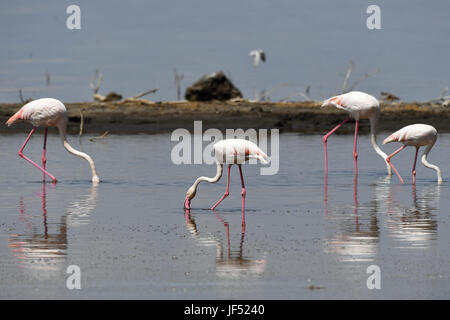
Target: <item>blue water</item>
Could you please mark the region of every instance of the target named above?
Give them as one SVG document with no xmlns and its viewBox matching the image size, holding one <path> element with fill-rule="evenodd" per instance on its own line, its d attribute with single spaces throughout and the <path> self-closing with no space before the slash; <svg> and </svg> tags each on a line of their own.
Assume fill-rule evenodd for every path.
<svg viewBox="0 0 450 320">
<path fill-rule="evenodd" d="M 176 100 L 173 69 L 184 75 L 182 91 L 204 74 L 223 69 L 247 98 L 253 98 L 262 89 L 270 90 L 270 99 L 277 100 L 288 98 L 302 100 L 298 94 L 311 84 L 311 98 L 318 100 L 340 92 L 350 59 L 355 61 L 355 69 L 350 80 L 350 84 L 369 73 L 381 70 L 355 87 L 378 97 L 381 91 L 390 91 L 404 100 L 424 100 L 437 97 L 444 88 L 450 86 L 450 66 L 448 62 L 450 22 L 448 18 L 450 2 L 446 0 L 430 1 L 376 1 L 381 9 L 381 30 L 368 30 L 366 26 L 366 9 L 374 1 L 346 0 L 271 1 L 263 0 L 217 2 L 201 0 L 181 1 L 102 1 L 74 2 L 81 7 L 81 30 L 67 30 L 66 25 L 66 8 L 74 1 L 17 1 L 0 2 L 0 102 L 19 102 L 18 90 L 22 89 L 24 98 L 50 96 L 66 101 L 88 101 L 93 98 L 89 83 L 95 70 L 100 69 L 104 76 L 100 92 L 103 96 L 110 91 L 116 91 L 128 98 L 153 87 L 161 89 L 155 94 L 147 97 L 152 100 Z M 248 54 L 251 49 L 265 49 L 268 61 L 255 68 Z M 46 86 L 46 71 L 50 76 L 50 85 Z"/>
<path fill-rule="evenodd" d="M 389 179 L 383 162 L 374 152 L 367 136 L 361 136 L 358 144 L 360 172 L 356 184 L 353 177 L 352 135 L 336 135 L 329 139 L 329 175 L 325 185 L 322 141 L 319 135 L 281 134 L 280 139 L 280 169 L 277 175 L 260 176 L 259 165 L 242 165 L 247 192 L 244 230 L 242 226 L 241 186 L 237 167 L 231 170 L 230 196 L 218 207 L 216 215 L 209 209 L 225 191 L 225 178 L 213 185 L 201 184 L 188 215 L 182 208 L 186 190 L 199 175 L 215 175 L 215 165 L 173 165 L 169 155 L 174 145 L 168 134 L 152 135 L 109 135 L 97 142 L 89 141 L 90 136 L 84 136 L 81 147 L 76 136 L 68 137 L 75 148 L 81 148 L 95 159 L 102 183 L 92 187 L 89 167 L 85 161 L 66 153 L 56 135 L 50 135 L 47 146 L 47 169 L 60 180 L 57 184 L 42 184 L 40 172 L 17 156 L 16 151 L 25 138 L 24 133 L 1 137 L 0 182 L 0 298 L 15 298 L 216 299 L 318 299 L 327 298 L 386 299 L 427 298 L 449 299 L 450 293 L 449 172 L 445 162 L 450 145 L 450 134 L 441 134 L 428 159 L 441 167 L 444 183 L 437 185 L 435 173 L 419 164 L 417 168 L 417 187 L 413 187 L 410 173 L 415 149 L 407 148 L 392 159 L 406 182 L 401 186 L 395 176 Z M 81 271 L 81 290 L 66 289 L 67 267 L 77 264 Z M 369 290 L 366 285 L 370 265 L 379 265 L 381 272 L 381 290 Z M 39 163 L 43 135 L 35 134 L 24 152 Z M 389 153 L 398 146 L 388 145 L 382 148 Z"/>
</svg>

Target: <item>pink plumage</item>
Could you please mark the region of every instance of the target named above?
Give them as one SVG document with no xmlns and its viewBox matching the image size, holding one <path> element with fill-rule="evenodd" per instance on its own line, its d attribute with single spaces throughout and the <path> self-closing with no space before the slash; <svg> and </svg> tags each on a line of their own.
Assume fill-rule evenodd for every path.
<svg viewBox="0 0 450 320">
<path fill-rule="evenodd" d="M 266 164 L 269 157 L 254 143 L 248 140 L 242 139 L 227 139 L 217 142 L 213 147 L 214 151 L 216 160 L 221 163 L 234 164 L 240 164 L 251 159 L 257 159 Z"/>
<path fill-rule="evenodd" d="M 412 171 L 413 177 L 413 183 L 415 184 L 416 178 L 415 180 L 416 172 L 415 170 L 419 147 L 426 146 L 426 148 L 422 156 L 422 163 L 427 167 L 436 171 L 439 183 L 443 181 L 439 167 L 431 164 L 427 161 L 427 156 L 437 140 L 437 131 L 433 126 L 425 124 L 412 124 L 404 127 L 387 137 L 383 142 L 383 144 L 394 142 L 399 142 L 404 145 L 390 155 L 386 159 L 397 174 L 402 184 L 403 180 L 396 169 L 393 167 L 390 159 L 395 155 L 401 151 L 407 146 L 412 146 L 416 147 L 414 162 Z"/>
<path fill-rule="evenodd" d="M 411 146 L 424 146 L 435 142 L 437 138 L 437 130 L 432 126 L 424 124 L 415 124 L 406 126 L 392 134 L 383 141 L 383 145 L 392 142 L 401 142 L 406 145 Z"/>
<path fill-rule="evenodd" d="M 363 92 L 357 91 L 354 91 L 332 97 L 328 99 L 323 102 L 322 107 L 329 106 L 333 106 L 340 109 L 344 110 L 350 114 L 355 120 L 364 119 L 368 119 L 372 117 L 379 112 L 379 103 L 377 99 L 371 95 Z"/>
<path fill-rule="evenodd" d="M 58 100 L 51 98 L 42 98 L 30 102 L 26 104 L 5 123 L 9 126 L 18 121 L 25 121 L 29 122 L 34 126 L 57 126 L 58 122 L 61 118 L 66 117 L 66 109 L 63 103 Z"/>
<path fill-rule="evenodd" d="M 202 176 L 196 179 L 193 185 L 187 191 L 184 205 L 185 209 L 190 209 L 190 202 L 195 197 L 199 183 L 202 182 L 216 183 L 222 176 L 224 163 L 228 165 L 227 178 L 227 184 L 226 191 L 221 198 L 211 209 L 214 210 L 229 194 L 230 171 L 233 164 L 238 164 L 242 187 L 242 211 L 244 222 L 245 204 L 245 198 L 246 192 L 241 165 L 250 159 L 257 159 L 264 163 L 267 163 L 269 159 L 267 155 L 254 143 L 248 140 L 242 139 L 226 139 L 216 143 L 213 147 L 215 154 L 217 169 L 216 175 L 211 178 Z"/>
<path fill-rule="evenodd" d="M 355 118 L 355 129 L 353 155 L 355 168 L 355 176 L 358 172 L 357 165 L 357 140 L 359 120 L 362 119 L 369 119 L 371 127 L 371 143 L 376 153 L 385 160 L 387 156 L 379 147 L 376 141 L 376 132 L 380 111 L 379 101 L 374 97 L 366 93 L 358 91 L 353 91 L 347 93 L 331 97 L 323 102 L 322 107 L 332 106 L 345 111 L 349 114 L 346 119 L 325 135 L 323 138 L 325 157 L 325 174 L 327 177 L 328 170 L 327 141 L 329 137 L 351 118 Z M 391 167 L 386 163 L 388 174 L 391 175 Z"/>
<path fill-rule="evenodd" d="M 8 120 L 6 123 L 9 126 L 19 121 L 25 121 L 32 124 L 33 128 L 21 148 L 18 153 L 20 157 L 24 159 L 43 172 L 43 180 L 45 183 L 45 176 L 48 175 L 55 184 L 56 178 L 45 169 L 46 165 L 46 149 L 47 133 L 48 127 L 57 127 L 59 131 L 63 144 L 67 151 L 88 161 L 92 172 L 92 182 L 97 183 L 100 181 L 96 171 L 94 163 L 91 157 L 85 153 L 78 151 L 71 147 L 66 138 L 67 118 L 67 113 L 66 108 L 62 102 L 56 99 L 50 98 L 42 98 L 30 102 L 26 104 L 12 116 Z M 37 127 L 45 127 L 44 138 L 42 161 L 42 167 L 37 164 L 24 155 L 23 151 L 29 140 L 34 133 Z"/>
</svg>

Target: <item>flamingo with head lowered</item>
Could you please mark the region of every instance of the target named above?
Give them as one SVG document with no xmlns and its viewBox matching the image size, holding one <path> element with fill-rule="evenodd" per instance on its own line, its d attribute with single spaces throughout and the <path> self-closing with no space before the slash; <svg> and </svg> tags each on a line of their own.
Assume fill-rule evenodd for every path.
<svg viewBox="0 0 450 320">
<path fill-rule="evenodd" d="M 246 191 L 241 167 L 242 163 L 251 159 L 257 159 L 264 163 L 268 163 L 268 156 L 254 143 L 248 140 L 242 139 L 227 139 L 218 142 L 213 146 L 217 167 L 216 175 L 212 178 L 202 176 L 196 179 L 193 185 L 187 190 L 184 206 L 186 209 L 190 209 L 190 202 L 195 197 L 199 183 L 204 182 L 215 183 L 220 180 L 223 172 L 223 165 L 228 163 L 227 181 L 226 190 L 224 194 L 211 209 L 214 210 L 229 194 L 230 172 L 232 164 L 237 164 L 239 169 L 242 187 L 242 211 L 245 212 L 245 201 Z"/>
<path fill-rule="evenodd" d="M 32 129 L 24 143 L 18 152 L 19 156 L 29 162 L 43 172 L 43 179 L 45 183 L 45 175 L 47 175 L 51 178 L 53 183 L 57 182 L 56 178 L 45 169 L 46 165 L 46 146 L 48 127 L 57 127 L 59 131 L 63 145 L 69 153 L 71 153 L 88 161 L 92 172 L 92 182 L 98 183 L 100 180 L 97 174 L 94 162 L 90 156 L 85 153 L 78 151 L 71 147 L 66 138 L 67 118 L 67 112 L 63 103 L 58 100 L 51 98 L 42 98 L 30 102 L 26 104 L 10 118 L 6 123 L 9 126 L 18 121 L 27 121 L 33 125 Z M 29 140 L 39 126 L 45 127 L 42 160 L 42 168 L 37 164 L 24 155 L 23 151 Z"/>
<path fill-rule="evenodd" d="M 419 148 L 426 145 L 426 148 L 421 159 L 424 166 L 436 171 L 439 184 L 442 182 L 442 178 L 440 170 L 436 165 L 430 164 L 427 160 L 427 156 L 437 140 L 437 130 L 432 126 L 424 124 L 415 124 L 406 126 L 392 134 L 383 141 L 383 144 L 394 142 L 400 142 L 404 145 L 388 156 L 386 160 L 392 167 L 400 179 L 401 183 L 405 183 L 395 168 L 393 167 L 390 159 L 398 153 L 408 146 L 414 146 L 416 149 L 413 167 L 412 169 L 413 181 L 414 185 L 416 181 L 415 177 L 416 175 L 416 165 Z"/>
<path fill-rule="evenodd" d="M 355 129 L 353 154 L 355 166 L 355 176 L 358 172 L 357 163 L 358 154 L 357 153 L 357 143 L 358 127 L 360 119 L 369 119 L 371 127 L 370 136 L 372 145 L 376 153 L 386 162 L 388 173 L 390 176 L 392 173 L 391 168 L 386 160 L 387 156 L 379 147 L 376 140 L 376 131 L 380 113 L 380 108 L 378 100 L 374 97 L 366 93 L 357 91 L 353 91 L 347 93 L 329 98 L 323 102 L 322 107 L 331 106 L 341 109 L 349 113 L 346 119 L 324 136 L 323 139 L 325 154 L 325 176 L 328 172 L 327 145 L 328 138 L 344 124 L 352 118 L 355 118 Z"/>
</svg>

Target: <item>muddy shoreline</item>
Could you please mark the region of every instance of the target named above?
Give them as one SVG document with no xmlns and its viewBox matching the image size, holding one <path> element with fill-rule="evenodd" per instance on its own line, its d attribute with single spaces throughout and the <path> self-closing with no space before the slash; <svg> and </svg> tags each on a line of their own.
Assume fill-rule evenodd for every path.
<svg viewBox="0 0 450 320">
<path fill-rule="evenodd" d="M 83 114 L 84 121 L 83 132 L 89 134 L 100 134 L 108 131 L 112 134 L 129 134 L 170 132 L 178 128 L 185 128 L 192 131 L 194 120 L 203 120 L 203 130 L 210 128 L 224 129 L 229 128 L 243 128 L 268 129 L 277 128 L 285 132 L 316 133 L 324 133 L 345 118 L 345 112 L 332 108 L 320 108 L 320 102 L 251 102 L 247 101 L 223 102 L 149 102 L 145 100 L 129 102 L 65 102 L 68 111 L 69 121 L 68 131 L 72 134 L 79 133 L 81 114 Z M 435 126 L 438 132 L 450 132 L 450 108 L 436 104 L 412 102 L 402 102 L 403 103 L 382 104 L 379 131 L 394 131 L 406 125 L 416 123 L 426 123 Z M 23 105 L 18 103 L 0 103 L 0 132 L 4 134 L 22 132 L 28 132 L 31 124 L 25 123 L 20 123 L 10 127 L 4 125 L 7 119 Z M 360 128 L 362 133 L 369 133 L 369 121 L 361 121 Z M 340 134 L 353 133 L 353 126 L 347 125 L 340 130 Z"/>
</svg>

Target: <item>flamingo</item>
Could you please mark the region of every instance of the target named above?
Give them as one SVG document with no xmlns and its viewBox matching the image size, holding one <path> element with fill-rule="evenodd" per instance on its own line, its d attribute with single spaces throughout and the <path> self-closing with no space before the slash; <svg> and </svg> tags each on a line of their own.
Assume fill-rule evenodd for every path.
<svg viewBox="0 0 450 320">
<path fill-rule="evenodd" d="M 48 175 L 51 179 L 53 183 L 57 182 L 56 178 L 45 169 L 46 165 L 46 146 L 48 127 L 57 127 L 59 131 L 63 145 L 67 151 L 88 161 L 92 171 L 92 182 L 97 184 L 100 180 L 97 174 L 94 162 L 90 156 L 85 153 L 78 151 L 71 147 L 66 138 L 67 118 L 67 113 L 66 108 L 63 103 L 58 100 L 51 98 L 42 98 L 30 102 L 26 104 L 12 116 L 9 119 L 6 123 L 9 126 L 19 121 L 25 121 L 30 123 L 34 126 L 20 149 L 19 148 L 18 154 L 19 156 L 29 162 L 43 172 L 43 180 L 45 183 L 45 176 Z M 29 140 L 39 126 L 45 126 L 42 161 L 42 168 L 37 164 L 24 155 L 23 151 Z"/>
<path fill-rule="evenodd" d="M 242 211 L 245 212 L 245 201 L 246 191 L 241 166 L 244 162 L 250 159 L 257 159 L 266 164 L 268 163 L 268 156 L 254 143 L 248 140 L 242 139 L 227 139 L 218 142 L 213 146 L 217 167 L 216 175 L 212 178 L 202 176 L 196 179 L 194 183 L 187 191 L 184 205 L 185 209 L 190 209 L 190 202 L 195 197 L 199 183 L 205 181 L 203 182 L 215 183 L 220 180 L 223 172 L 223 165 L 224 163 L 228 164 L 227 181 L 226 190 L 224 194 L 210 210 L 214 210 L 229 194 L 230 172 L 232 164 L 237 164 L 239 169 L 242 187 Z"/>
<path fill-rule="evenodd" d="M 329 137 L 351 118 L 355 118 L 355 129 L 353 154 L 355 166 L 355 174 L 356 176 L 358 171 L 357 164 L 357 140 L 359 120 L 362 119 L 369 119 L 371 127 L 371 133 L 370 131 L 372 145 L 375 151 L 386 163 L 388 174 L 392 174 L 391 168 L 386 160 L 387 156 L 379 147 L 376 140 L 376 132 L 378 121 L 380 114 L 380 108 L 378 100 L 374 97 L 366 93 L 358 91 L 352 91 L 347 93 L 329 98 L 323 102 L 322 107 L 333 106 L 339 109 L 345 110 L 349 114 L 346 119 L 324 136 L 323 139 L 325 154 L 325 175 L 328 174 L 327 147 L 327 141 Z"/>
<path fill-rule="evenodd" d="M 249 56 L 252 56 L 254 60 L 254 66 L 258 66 L 261 61 L 265 62 L 266 60 L 265 52 L 263 50 L 259 49 L 257 50 L 252 50 L 249 54 Z"/>
<path fill-rule="evenodd" d="M 442 180 L 440 169 L 435 165 L 430 164 L 427 160 L 427 156 L 437 140 L 437 131 L 433 126 L 424 124 L 415 124 L 406 126 L 392 134 L 383 141 L 383 145 L 392 142 L 400 142 L 404 145 L 398 149 L 386 158 L 386 160 L 392 167 L 400 179 L 401 183 L 405 183 L 390 161 L 392 157 L 408 146 L 412 146 L 416 147 L 414 162 L 412 170 L 413 180 L 414 185 L 416 181 L 416 164 L 419 148 L 426 145 L 426 148 L 421 159 L 424 166 L 436 170 L 438 181 L 440 184 Z"/>
</svg>

